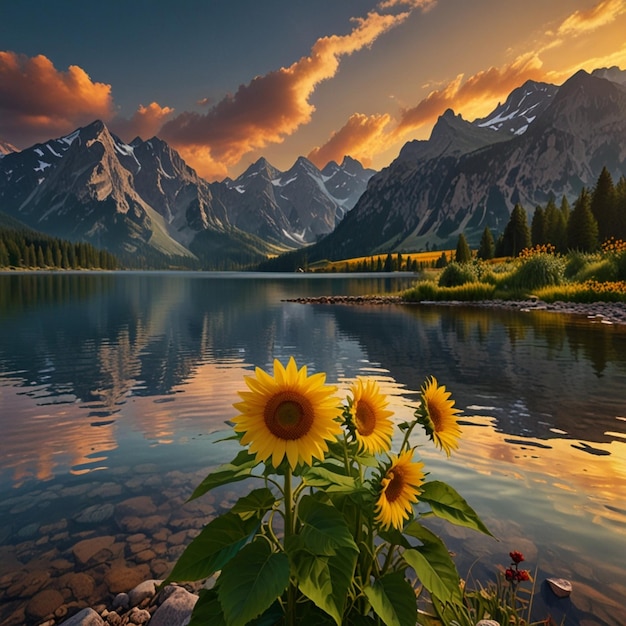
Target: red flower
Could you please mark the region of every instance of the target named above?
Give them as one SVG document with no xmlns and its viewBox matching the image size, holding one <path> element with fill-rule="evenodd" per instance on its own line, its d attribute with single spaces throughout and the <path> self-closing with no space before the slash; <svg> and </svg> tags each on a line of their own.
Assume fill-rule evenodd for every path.
<svg viewBox="0 0 626 626">
<path fill-rule="evenodd" d="M 524 561 L 524 557 L 522 553 L 518 551 L 513 551 L 509 553 L 513 563 L 518 564 L 523 561 Z"/>
<path fill-rule="evenodd" d="M 516 576 L 516 573 L 514 569 L 508 568 L 505 572 L 505 576 L 506 580 L 510 582 L 515 580 Z"/>
<path fill-rule="evenodd" d="M 526 570 L 519 570 L 517 573 L 517 580 L 521 582 L 530 580 L 529 572 Z"/>
</svg>

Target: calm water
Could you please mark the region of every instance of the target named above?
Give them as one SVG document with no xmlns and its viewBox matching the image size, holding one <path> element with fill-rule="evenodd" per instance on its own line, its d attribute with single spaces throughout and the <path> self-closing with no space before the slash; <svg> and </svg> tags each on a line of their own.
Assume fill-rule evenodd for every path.
<svg viewBox="0 0 626 626">
<path fill-rule="evenodd" d="M 412 278 L 272 275 L 131 273 L 127 274 L 0 275 L 0 625 L 34 621 L 31 598 L 47 589 L 58 589 L 66 605 L 84 606 L 115 592 L 115 573 L 162 577 L 200 525 L 238 496 L 234 491 L 219 492 L 192 507 L 183 501 L 209 469 L 231 458 L 235 450 L 227 443 L 214 444 L 224 433 L 245 374 L 255 366 L 269 367 L 275 357 L 285 362 L 290 355 L 313 371 L 326 371 L 329 381 L 345 388 L 356 375 L 375 376 L 389 397 L 399 422 L 411 416 L 422 381 L 432 374 L 450 389 L 463 411 L 464 433 L 460 451 L 449 460 L 418 435 L 415 439 L 430 475 L 454 485 L 486 522 L 498 540 L 432 522 L 453 552 L 462 578 L 489 580 L 498 566 L 508 566 L 508 551 L 522 550 L 532 572 L 537 568 L 536 617 L 549 613 L 568 624 L 623 624 L 626 581 L 626 329 L 546 312 L 525 313 L 456 307 L 307 305 L 283 301 L 288 298 L 335 294 L 356 295 L 395 291 L 407 286 Z M 569 578 L 575 587 L 571 600 L 555 601 L 542 583 L 548 575 Z"/>
</svg>

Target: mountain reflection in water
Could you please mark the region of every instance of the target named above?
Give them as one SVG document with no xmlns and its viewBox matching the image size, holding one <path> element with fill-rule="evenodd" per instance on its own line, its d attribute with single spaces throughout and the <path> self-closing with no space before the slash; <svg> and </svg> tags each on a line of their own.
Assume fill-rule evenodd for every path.
<svg viewBox="0 0 626 626">
<path fill-rule="evenodd" d="M 374 376 L 390 399 L 398 423 L 410 417 L 425 377 L 432 375 L 448 387 L 462 412 L 464 434 L 459 451 L 448 460 L 420 434 L 414 438 L 432 478 L 450 481 L 478 512 L 501 542 L 432 521 L 454 551 L 462 578 L 469 571 L 487 580 L 512 549 L 524 551 L 530 569 L 537 565 L 539 574 L 570 577 L 577 592 L 565 623 L 618 624 L 613 605 L 626 595 L 622 557 L 626 542 L 626 329 L 553 313 L 419 305 L 306 305 L 283 300 L 322 295 L 359 295 L 397 291 L 409 285 L 413 277 L 164 273 L 92 274 L 0 274 L 0 580 L 51 552 L 37 528 L 66 521 L 68 536 L 57 544 L 55 556 L 71 559 L 72 534 L 86 531 L 77 521 L 88 504 L 117 504 L 123 496 L 148 494 L 156 501 L 170 491 L 156 482 L 173 475 L 190 490 L 204 471 L 231 458 L 235 444 L 211 445 L 223 435 L 245 375 L 255 366 L 269 368 L 275 357 L 285 362 L 291 355 L 314 371 L 326 371 L 328 381 L 344 389 L 356 375 Z M 89 532 L 124 536 L 112 517 Z M 538 598 L 537 610 L 561 611 Z M 10 608 L 26 601 L 12 598 Z"/>
</svg>

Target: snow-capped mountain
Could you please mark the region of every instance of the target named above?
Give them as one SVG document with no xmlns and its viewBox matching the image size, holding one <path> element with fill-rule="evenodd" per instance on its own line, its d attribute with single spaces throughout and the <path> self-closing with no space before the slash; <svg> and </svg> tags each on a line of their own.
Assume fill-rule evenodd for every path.
<svg viewBox="0 0 626 626">
<path fill-rule="evenodd" d="M 235 258 L 240 262 L 249 262 L 312 242 L 333 230 L 339 218 L 352 206 L 374 172 L 363 168 L 355 161 L 346 159 L 331 180 L 346 179 L 337 198 L 325 187 L 326 177 L 308 160 L 300 158 L 288 172 L 280 172 L 262 158 L 236 180 L 210 183 L 198 176 L 168 144 L 155 137 L 145 141 L 138 138 L 127 144 L 111 133 L 100 120 L 63 137 L 33 146 L 20 152 L 7 152 L 0 162 L 0 205 L 5 213 L 34 229 L 71 240 L 83 240 L 121 255 L 163 255 L 200 258 L 203 262 Z"/>
<path fill-rule="evenodd" d="M 240 194 L 238 201 L 233 205 L 230 215 L 233 225 L 252 232 L 264 239 L 291 246 L 299 246 L 316 241 L 319 237 L 330 233 L 341 219 L 354 205 L 367 186 L 368 181 L 376 171 L 364 168 L 357 160 L 345 157 L 341 165 L 331 162 L 321 171 L 308 159 L 300 156 L 291 168 L 284 172 L 274 167 L 263 158 L 259 159 L 235 180 L 225 180 L 226 185 Z"/>
<path fill-rule="evenodd" d="M 552 84 L 528 80 L 520 87 L 513 90 L 504 103 L 498 105 L 492 113 L 485 118 L 475 120 L 473 124 L 482 128 L 488 128 L 498 131 L 505 131 L 517 135 L 523 134 L 529 126 L 549 105 L 552 99 L 558 91 L 558 87 Z"/>
<path fill-rule="evenodd" d="M 626 174 L 626 85 L 622 83 L 625 72 L 612 68 L 589 74 L 581 70 L 559 87 L 526 82 L 490 115 L 471 124 L 448 110 L 439 118 L 428 141 L 409 142 L 391 164 L 373 177 L 356 205 L 334 231 L 307 252 L 307 260 L 338 259 L 390 251 L 412 251 L 435 245 L 454 247 L 461 232 L 471 245 L 477 245 L 486 225 L 496 234 L 502 232 L 516 203 L 520 203 L 530 216 L 538 204 L 545 205 L 550 197 L 575 199 L 583 186 L 592 188 L 605 165 L 615 180 Z"/>
</svg>

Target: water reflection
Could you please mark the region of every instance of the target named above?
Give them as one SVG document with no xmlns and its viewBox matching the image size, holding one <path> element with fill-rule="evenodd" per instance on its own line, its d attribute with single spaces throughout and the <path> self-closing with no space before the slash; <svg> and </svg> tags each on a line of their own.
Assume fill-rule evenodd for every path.
<svg viewBox="0 0 626 626">
<path fill-rule="evenodd" d="M 625 573 L 619 557 L 625 546 L 626 510 L 626 329 L 539 311 L 527 313 L 466 307 L 306 305 L 284 301 L 290 298 L 334 294 L 355 295 L 398 290 L 412 279 L 315 277 L 223 276 L 195 274 L 0 275 L 0 492 L 8 497 L 0 499 L 0 562 L 15 564 L 16 555 L 4 549 L 15 544 L 23 568 L 47 549 L 37 530 L 25 538 L 23 529 L 68 519 L 67 528 L 85 530 L 73 521 L 90 502 L 107 503 L 104 494 L 143 495 L 152 484 L 154 501 L 180 488 L 181 474 L 186 474 L 185 489 L 197 481 L 197 473 L 230 457 L 229 446 L 209 444 L 222 433 L 246 372 L 290 355 L 342 386 L 357 375 L 374 375 L 390 398 L 398 422 L 411 416 L 423 378 L 431 374 L 453 391 L 457 405 L 464 408 L 465 435 L 458 454 L 448 461 L 423 439 L 416 438 L 432 476 L 452 483 L 508 544 L 495 546 L 490 539 L 452 530 L 449 539 L 455 544 L 461 571 L 482 556 L 485 576 L 493 570 L 494 554 L 520 549 L 547 571 L 602 586 L 602 602 L 621 593 L 614 580 Z M 111 520 L 99 530 L 106 535 L 121 532 Z M 167 471 L 175 487 L 158 482 Z M 50 505 L 59 494 L 68 494 L 56 508 Z M 70 535 L 58 550 L 71 549 Z"/>
</svg>

